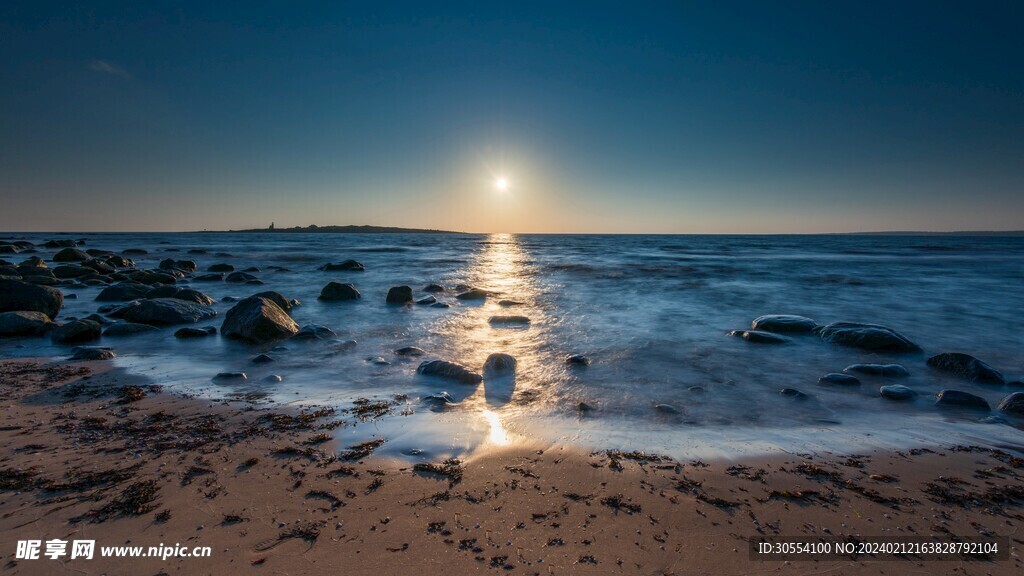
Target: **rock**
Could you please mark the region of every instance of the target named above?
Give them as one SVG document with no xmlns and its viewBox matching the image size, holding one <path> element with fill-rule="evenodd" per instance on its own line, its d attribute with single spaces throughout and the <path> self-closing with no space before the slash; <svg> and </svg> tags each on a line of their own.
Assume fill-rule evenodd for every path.
<svg viewBox="0 0 1024 576">
<path fill-rule="evenodd" d="M 253 343 L 263 343 L 289 337 L 298 332 L 298 326 L 279 306 L 272 301 L 262 297 L 254 296 L 243 300 L 236 304 L 226 315 L 221 331 L 225 337 L 242 340 Z"/>
<path fill-rule="evenodd" d="M 16 246 L 5 244 L 0 244 L 0 254 L 15 254 L 20 253 Z"/>
<path fill-rule="evenodd" d="M 354 260 L 346 260 L 340 263 L 329 263 L 320 267 L 319 270 L 324 271 L 365 271 L 365 268 L 363 264 Z"/>
<path fill-rule="evenodd" d="M 343 341 L 336 341 L 330 344 L 329 347 L 330 349 L 341 352 L 350 350 L 357 345 L 357 340 L 345 340 Z"/>
<path fill-rule="evenodd" d="M 130 259 L 125 258 L 122 256 L 113 254 L 106 257 L 106 262 L 113 266 L 116 268 L 132 267 L 136 264 Z"/>
<path fill-rule="evenodd" d="M 247 283 L 253 281 L 258 280 L 256 277 L 244 272 L 232 272 L 225 277 L 225 282 L 230 283 Z"/>
<path fill-rule="evenodd" d="M 794 398 L 803 400 L 809 398 L 810 396 L 796 389 L 792 388 L 784 388 L 779 391 L 780 395 Z"/>
<path fill-rule="evenodd" d="M 125 322 L 110 325 L 103 331 L 103 336 L 108 337 L 115 337 L 126 336 L 149 332 L 154 332 L 160 329 L 146 324 Z"/>
<path fill-rule="evenodd" d="M 927 359 L 927 365 L 935 369 L 953 374 L 967 379 L 973 382 L 989 384 L 996 384 L 1001 385 L 1005 383 L 1004 377 L 1001 373 L 985 363 L 970 355 L 961 353 L 942 353 Z"/>
<path fill-rule="evenodd" d="M 382 357 L 378 356 L 379 357 L 370 357 L 366 359 L 368 363 L 369 362 L 375 365 L 383 366 L 387 366 L 392 364 Z"/>
<path fill-rule="evenodd" d="M 283 381 L 282 376 L 276 374 L 272 374 L 263 378 L 262 381 L 266 383 L 279 383 Z"/>
<path fill-rule="evenodd" d="M 998 411 L 1019 416 L 1024 416 L 1024 392 L 1015 392 L 1010 394 L 1001 400 L 997 407 Z"/>
<path fill-rule="evenodd" d="M 426 285 L 423 289 L 423 291 L 429 293 L 433 293 L 444 292 L 444 287 L 438 284 L 432 284 L 434 283 Z"/>
<path fill-rule="evenodd" d="M 177 278 L 173 275 L 166 272 L 162 272 L 146 270 L 138 270 L 130 273 L 129 276 L 133 281 L 148 285 L 161 284 L 176 284 Z"/>
<path fill-rule="evenodd" d="M 97 275 L 97 272 L 93 269 L 85 266 L 71 265 L 62 265 L 54 268 L 52 271 L 54 277 L 62 279 L 79 279 Z"/>
<path fill-rule="evenodd" d="M 677 415 L 681 413 L 679 409 L 669 404 L 658 404 L 654 406 L 655 410 L 663 414 L 673 415 Z"/>
<path fill-rule="evenodd" d="M 880 387 L 879 392 L 882 397 L 892 400 L 909 400 L 913 398 L 917 395 L 914 390 L 906 386 L 896 384 L 898 385 L 888 385 Z"/>
<path fill-rule="evenodd" d="M 252 359 L 252 363 L 258 364 L 274 362 L 274 358 L 266 354 L 260 354 Z"/>
<path fill-rule="evenodd" d="M 183 339 L 188 338 L 193 338 L 204 337 L 216 334 L 216 327 L 198 328 L 186 327 L 177 330 L 174 334 L 175 337 Z"/>
<path fill-rule="evenodd" d="M 61 344 L 87 342 L 99 339 L 101 332 L 101 326 L 96 322 L 89 320 L 74 320 L 58 327 L 50 333 L 51 341 Z"/>
<path fill-rule="evenodd" d="M 104 260 L 96 259 L 94 258 L 82 263 L 82 267 L 87 267 L 100 274 L 108 275 L 113 273 L 117 270 L 114 266 Z"/>
<path fill-rule="evenodd" d="M 729 336 L 740 337 L 749 342 L 767 344 L 780 344 L 790 342 L 788 338 L 767 332 L 752 330 L 734 330 L 728 333 Z"/>
<path fill-rule="evenodd" d="M 497 315 L 489 317 L 488 322 L 493 325 L 526 325 L 530 324 L 530 320 L 528 317 L 519 315 Z"/>
<path fill-rule="evenodd" d="M 148 251 L 144 249 L 132 248 L 122 250 L 122 254 L 129 255 L 147 255 Z"/>
<path fill-rule="evenodd" d="M 492 353 L 486 359 L 483 366 L 483 373 L 488 376 L 494 376 L 514 373 L 517 366 L 517 360 L 511 355 L 503 353 Z"/>
<path fill-rule="evenodd" d="M 592 363 L 590 359 L 584 355 L 578 354 L 573 355 L 566 355 L 565 361 L 567 364 L 579 366 L 586 366 Z"/>
<path fill-rule="evenodd" d="M 213 378 L 214 381 L 247 380 L 247 375 L 243 372 L 224 372 L 216 374 Z"/>
<path fill-rule="evenodd" d="M 819 378 L 818 383 L 821 384 L 829 384 L 847 386 L 853 386 L 860 385 L 861 381 L 857 378 L 848 374 L 838 373 L 829 373 Z"/>
<path fill-rule="evenodd" d="M 295 340 L 324 340 L 337 337 L 337 334 L 329 328 L 321 325 L 313 324 L 306 324 L 291 338 Z"/>
<path fill-rule="evenodd" d="M 265 298 L 275 303 L 279 307 L 287 313 L 291 311 L 294 306 L 298 305 L 298 301 L 288 299 L 280 293 L 275 291 L 264 291 L 253 295 L 255 297 Z"/>
<path fill-rule="evenodd" d="M 452 380 L 460 383 L 473 385 L 478 384 L 482 381 L 482 376 L 457 363 L 441 360 L 434 360 L 421 363 L 417 369 L 418 373 L 425 376 L 430 376 Z"/>
<path fill-rule="evenodd" d="M 431 295 L 429 295 L 416 301 L 416 305 L 428 305 L 435 304 L 437 301 L 435 297 Z"/>
<path fill-rule="evenodd" d="M 523 303 L 518 301 L 510 300 L 499 300 L 498 305 L 504 307 L 510 307 L 522 305 Z"/>
<path fill-rule="evenodd" d="M 436 308 L 450 308 L 450 305 L 446 303 L 442 302 L 437 302 L 433 304 L 429 307 Z"/>
<path fill-rule="evenodd" d="M 73 240 L 49 240 L 43 244 L 43 247 L 48 248 L 53 248 L 74 247 L 78 244 Z"/>
<path fill-rule="evenodd" d="M 323 287 L 319 299 L 325 301 L 344 301 L 360 299 L 362 294 L 351 284 L 345 284 L 332 281 Z"/>
<path fill-rule="evenodd" d="M 207 272 L 231 272 L 235 271 L 234 266 L 230 264 L 224 263 L 219 263 L 211 265 L 207 268 Z"/>
<path fill-rule="evenodd" d="M 47 315 L 51 320 L 56 318 L 63 304 L 63 294 L 60 290 L 46 286 L 41 286 L 16 280 L 0 280 L 0 312 L 23 311 L 41 312 Z"/>
<path fill-rule="evenodd" d="M 0 337 L 27 336 L 35 336 L 44 334 L 56 328 L 47 315 L 41 312 L 29 311 L 10 311 L 0 313 Z"/>
<path fill-rule="evenodd" d="M 181 260 L 165 259 L 160 262 L 158 268 L 162 270 L 167 270 L 169 271 L 178 270 L 186 272 L 193 272 L 196 270 L 197 266 L 195 262 L 190 260 Z"/>
<path fill-rule="evenodd" d="M 403 356 L 407 356 L 416 357 L 425 355 L 427 353 L 425 351 L 417 347 L 411 346 L 400 348 L 394 351 L 396 355 Z"/>
<path fill-rule="evenodd" d="M 409 286 L 396 286 L 389 289 L 386 299 L 386 304 L 405 304 L 413 301 L 412 290 Z"/>
<path fill-rule="evenodd" d="M 116 355 L 110 348 L 102 347 L 77 347 L 73 350 L 73 354 L 70 360 L 89 361 L 100 361 L 113 359 Z"/>
<path fill-rule="evenodd" d="M 582 413 L 589 412 L 593 411 L 594 409 L 592 406 L 584 402 L 579 402 L 576 406 L 576 410 Z"/>
<path fill-rule="evenodd" d="M 192 302 L 205 306 L 209 306 L 214 305 L 215 301 L 203 293 L 190 288 L 183 288 L 176 286 L 163 286 L 150 289 L 147 293 L 145 297 L 149 299 L 168 298 Z"/>
<path fill-rule="evenodd" d="M 456 403 L 452 397 L 446 392 L 440 392 L 424 397 L 421 402 L 426 405 L 431 411 L 438 412 L 445 410 Z"/>
<path fill-rule="evenodd" d="M 61 250 L 54 255 L 51 259 L 54 262 L 83 262 L 91 259 L 89 254 L 81 250 L 75 248 L 69 247 Z"/>
<path fill-rule="evenodd" d="M 751 328 L 755 330 L 771 332 L 795 332 L 800 333 L 811 332 L 815 328 L 816 324 L 812 319 L 806 317 L 794 315 L 762 315 L 754 320 L 751 324 Z"/>
<path fill-rule="evenodd" d="M 460 300 L 468 300 L 472 301 L 477 300 L 484 300 L 489 296 L 489 292 L 475 288 L 471 288 L 458 294 L 456 298 Z"/>
<path fill-rule="evenodd" d="M 910 373 L 906 368 L 898 364 L 854 364 L 845 368 L 843 372 L 850 373 L 857 373 L 882 377 L 909 377 Z"/>
<path fill-rule="evenodd" d="M 160 326 L 165 326 L 194 323 L 217 316 L 217 311 L 189 301 L 170 298 L 159 298 L 135 301 L 125 305 L 109 313 L 109 316 L 131 322 Z"/>
<path fill-rule="evenodd" d="M 935 405 L 945 407 L 955 407 L 968 409 L 991 410 L 989 403 L 984 399 L 976 395 L 957 390 L 951 390 L 947 389 L 939 392 L 936 397 Z"/>
<path fill-rule="evenodd" d="M 921 348 L 902 335 L 887 327 L 879 325 L 844 322 L 836 322 L 823 327 L 819 330 L 819 336 L 826 342 L 870 350 L 894 352 L 919 352 Z"/>
<path fill-rule="evenodd" d="M 226 276 L 222 273 L 210 273 L 208 274 L 204 274 L 194 277 L 193 280 L 199 282 L 216 282 L 223 281 Z"/>
</svg>

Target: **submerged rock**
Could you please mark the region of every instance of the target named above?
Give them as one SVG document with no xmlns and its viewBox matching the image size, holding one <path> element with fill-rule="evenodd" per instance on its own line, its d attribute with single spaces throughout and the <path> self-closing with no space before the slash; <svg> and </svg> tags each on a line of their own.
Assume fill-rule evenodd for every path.
<svg viewBox="0 0 1024 576">
<path fill-rule="evenodd" d="M 957 390 L 951 390 L 947 389 L 939 392 L 936 397 L 935 405 L 946 407 L 956 407 L 970 409 L 976 409 L 988 411 L 991 410 L 989 403 L 984 399 L 976 395 Z"/>
<path fill-rule="evenodd" d="M 386 304 L 405 304 L 413 301 L 413 296 L 411 287 L 407 286 L 396 286 L 389 289 L 386 299 Z"/>
<path fill-rule="evenodd" d="M 276 374 L 272 374 L 263 378 L 262 382 L 271 383 L 279 383 L 283 381 L 282 376 Z"/>
<path fill-rule="evenodd" d="M 780 395 L 794 398 L 803 400 L 811 397 L 807 394 L 794 388 L 784 388 L 779 391 Z"/>
<path fill-rule="evenodd" d="M 316 324 L 308 324 L 301 327 L 301 329 L 291 338 L 295 340 L 324 340 L 338 337 L 336 333 L 328 327 Z"/>
<path fill-rule="evenodd" d="M 429 284 L 423 288 L 423 292 L 432 293 L 444 292 L 444 287 L 438 284 L 432 284 Z"/>
<path fill-rule="evenodd" d="M 571 355 L 566 355 L 565 362 L 570 365 L 581 366 L 588 366 L 591 362 L 590 358 L 584 355 L 580 354 L 575 354 Z"/>
<path fill-rule="evenodd" d="M 103 336 L 116 337 L 133 335 L 148 332 L 154 332 L 160 330 L 153 326 L 146 324 L 127 322 L 120 323 L 112 324 L 103 331 Z"/>
<path fill-rule="evenodd" d="M 100 361 L 113 359 L 116 355 L 110 348 L 102 347 L 76 347 L 70 360 L 89 361 Z"/>
<path fill-rule="evenodd" d="M 997 407 L 998 411 L 1019 416 L 1024 416 L 1024 392 L 1015 392 L 1010 394 L 1001 400 Z"/>
<path fill-rule="evenodd" d="M 101 326 L 96 322 L 89 320 L 74 320 L 58 327 L 51 332 L 50 335 L 53 342 L 62 344 L 73 343 L 86 342 L 99 339 L 101 332 Z"/>
<path fill-rule="evenodd" d="M 450 308 L 450 304 L 443 302 L 437 302 L 433 304 L 429 307 L 436 308 Z"/>
<path fill-rule="evenodd" d="M 663 414 L 672 415 L 676 415 L 681 414 L 681 410 L 672 405 L 662 403 L 654 406 L 655 410 Z"/>
<path fill-rule="evenodd" d="M 467 300 L 471 301 L 476 300 L 485 300 L 489 294 L 487 291 L 475 288 L 469 288 L 469 289 L 458 294 L 457 294 L 456 298 L 460 300 Z"/>
<path fill-rule="evenodd" d="M 30 311 L 12 311 L 0 313 L 0 337 L 27 336 L 33 336 L 42 335 L 54 329 L 55 325 L 45 313 Z"/>
<path fill-rule="evenodd" d="M 207 272 L 215 273 L 230 272 L 234 272 L 235 270 L 234 266 L 230 264 L 224 263 L 219 263 L 211 265 L 207 268 Z"/>
<path fill-rule="evenodd" d="M 437 301 L 435 297 L 431 295 L 429 295 L 416 301 L 416 305 L 428 305 L 435 304 Z"/>
<path fill-rule="evenodd" d="M 432 361 L 425 361 L 418 366 L 417 371 L 420 375 L 431 376 L 452 380 L 464 384 L 479 384 L 482 380 L 482 376 L 457 363 L 441 360 L 434 360 Z"/>
<path fill-rule="evenodd" d="M 243 372 L 223 372 L 218 374 L 213 377 L 214 382 L 215 381 L 246 380 L 247 380 L 247 375 Z"/>
<path fill-rule="evenodd" d="M 257 364 L 275 362 L 274 358 L 266 354 L 260 354 L 255 357 L 250 361 Z"/>
<path fill-rule="evenodd" d="M 767 332 L 752 330 L 734 330 L 728 333 L 729 336 L 740 337 L 749 342 L 765 344 L 780 344 L 790 342 L 788 338 Z"/>
<path fill-rule="evenodd" d="M 223 281 L 226 275 L 222 273 L 207 273 L 209 274 L 204 274 L 194 277 L 193 280 L 197 282 L 216 282 Z"/>
<path fill-rule="evenodd" d="M 210 336 L 216 334 L 216 327 L 198 328 L 186 327 L 178 330 L 173 334 L 177 338 L 194 338 Z"/>
<path fill-rule="evenodd" d="M 812 319 L 802 316 L 794 315 L 763 315 L 752 321 L 751 326 L 753 330 L 772 332 L 791 332 L 800 333 L 811 332 L 815 328 L 816 324 Z"/>
<path fill-rule="evenodd" d="M 254 296 L 241 301 L 228 311 L 221 329 L 222 334 L 227 338 L 238 339 L 253 343 L 263 343 L 290 337 L 299 331 L 298 326 L 285 311 L 272 301 L 262 297 Z"/>
<path fill-rule="evenodd" d="M 528 317 L 520 315 L 497 315 L 489 317 L 488 322 L 493 325 L 525 325 L 530 324 L 530 320 Z"/>
<path fill-rule="evenodd" d="M 499 306 L 505 307 L 509 307 L 518 306 L 522 305 L 523 303 L 519 301 L 505 299 L 498 302 Z"/>
<path fill-rule="evenodd" d="M 365 271 L 365 268 L 363 264 L 354 260 L 346 260 L 340 263 L 329 263 L 320 267 L 319 270 L 324 271 Z"/>
<path fill-rule="evenodd" d="M 343 301 L 361 299 L 361 293 L 351 284 L 345 284 L 332 281 L 323 287 L 319 299 L 325 301 Z"/>
<path fill-rule="evenodd" d="M 225 277 L 224 281 L 228 283 L 249 283 L 254 281 L 258 281 L 258 279 L 250 274 L 245 272 L 232 272 Z"/>
<path fill-rule="evenodd" d="M 438 412 L 445 410 L 451 406 L 457 404 L 451 396 L 446 392 L 437 392 L 439 393 L 432 394 L 423 398 L 421 402 L 426 405 L 431 411 Z"/>
<path fill-rule="evenodd" d="M 417 347 L 411 346 L 400 348 L 394 351 L 396 355 L 403 356 L 409 356 L 416 357 L 425 355 L 427 353 L 425 351 Z"/>
<path fill-rule="evenodd" d="M 919 352 L 921 348 L 902 335 L 887 327 L 879 325 L 844 322 L 836 322 L 823 327 L 819 330 L 819 336 L 826 342 L 870 350 L 894 352 Z"/>
<path fill-rule="evenodd" d="M 130 322 L 161 326 L 194 323 L 217 316 L 217 311 L 190 301 L 167 298 L 159 298 L 132 302 L 113 311 L 108 315 Z"/>
<path fill-rule="evenodd" d="M 64 298 L 63 293 L 55 288 L 33 284 L 16 280 L 0 280 L 0 312 L 13 312 L 17 311 L 40 312 L 47 315 L 51 320 L 56 318 L 63 304 Z"/>
<path fill-rule="evenodd" d="M 973 382 L 1003 385 L 1005 381 L 1001 373 L 985 363 L 970 355 L 961 353 L 942 353 L 927 359 L 927 365 L 935 369 L 953 374 L 967 379 Z"/>
<path fill-rule="evenodd" d="M 860 385 L 860 380 L 853 376 L 841 373 L 829 373 L 819 378 L 818 383 L 821 384 L 830 384 L 848 386 Z"/>
<path fill-rule="evenodd" d="M 848 366 L 843 371 L 847 373 L 857 373 L 874 376 L 885 377 L 909 377 L 910 373 L 906 368 L 898 364 L 856 364 Z"/>
<path fill-rule="evenodd" d="M 486 359 L 483 366 L 483 374 L 489 376 L 495 376 L 514 373 L 517 366 L 517 360 L 511 355 L 504 353 L 492 353 Z"/>
<path fill-rule="evenodd" d="M 94 300 L 104 302 L 121 302 L 134 300 L 144 298 L 153 288 L 149 285 L 132 281 L 128 281 L 105 287 L 97 296 Z"/>
<path fill-rule="evenodd" d="M 892 400 L 908 400 L 912 399 L 917 395 L 914 390 L 906 386 L 897 384 L 898 385 L 887 385 L 879 388 L 879 392 L 882 397 Z"/>
</svg>

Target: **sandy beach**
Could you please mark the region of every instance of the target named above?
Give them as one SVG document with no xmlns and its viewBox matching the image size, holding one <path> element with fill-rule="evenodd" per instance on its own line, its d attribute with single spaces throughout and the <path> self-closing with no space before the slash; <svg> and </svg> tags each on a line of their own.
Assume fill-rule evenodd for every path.
<svg viewBox="0 0 1024 576">
<path fill-rule="evenodd" d="M 96 362 L 3 361 L 0 374 L 3 407 L 0 533 L 5 574 L 323 574 L 449 574 L 488 573 L 551 574 L 1020 574 L 1024 460 L 1000 450 L 966 446 L 861 454 L 798 454 L 775 460 L 680 462 L 653 454 L 612 452 L 583 453 L 567 446 L 489 451 L 466 460 L 416 466 L 372 455 L 375 445 L 339 446 L 330 440 L 329 430 L 358 415 L 273 408 L 244 399 L 213 401 L 168 394 L 154 383 Z M 1004 559 L 974 557 L 940 561 L 908 557 L 884 560 L 863 556 L 837 559 L 777 560 L 752 557 L 750 542 L 802 539 L 865 541 L 921 536 L 930 541 L 1005 541 L 1010 546 Z M 96 539 L 94 559 L 14 559 L 18 539 Z M 100 546 L 159 546 L 210 547 L 209 558 L 100 558 Z"/>
</svg>

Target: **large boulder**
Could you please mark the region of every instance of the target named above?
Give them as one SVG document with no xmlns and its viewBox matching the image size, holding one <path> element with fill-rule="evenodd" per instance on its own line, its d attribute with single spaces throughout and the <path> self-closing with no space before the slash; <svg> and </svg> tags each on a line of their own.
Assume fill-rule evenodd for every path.
<svg viewBox="0 0 1024 576">
<path fill-rule="evenodd" d="M 17 311 L 29 311 L 42 312 L 52 319 L 56 318 L 63 304 L 64 297 L 60 290 L 47 286 L 43 286 L 16 280 L 0 280 L 0 312 Z"/>
<path fill-rule="evenodd" d="M 89 267 L 76 265 L 60 265 L 52 269 L 52 273 L 56 278 L 65 279 L 79 279 L 84 277 L 97 275 L 97 271 Z"/>
<path fill-rule="evenodd" d="M 1002 399 L 996 409 L 1002 412 L 1019 416 L 1024 416 L 1024 392 L 1014 392 Z"/>
<path fill-rule="evenodd" d="M 289 337 L 298 332 L 298 326 L 285 311 L 272 301 L 266 298 L 254 296 L 241 301 L 228 311 L 221 328 L 222 335 L 229 338 L 242 340 L 253 343 L 264 343 Z"/>
<path fill-rule="evenodd" d="M 496 376 L 510 374 L 515 372 L 517 365 L 516 359 L 511 355 L 504 353 L 492 353 L 486 359 L 483 366 L 483 373 L 488 376 Z"/>
<path fill-rule="evenodd" d="M 48 316 L 42 312 L 26 311 L 13 311 L 0 313 L 0 337 L 23 336 L 34 336 L 43 334 L 53 329 L 54 325 Z"/>
<path fill-rule="evenodd" d="M 894 385 L 888 385 L 879 387 L 879 392 L 882 397 L 887 399 L 901 401 L 913 399 L 916 395 L 916 392 L 912 389 L 903 385 L 898 384 Z"/>
<path fill-rule="evenodd" d="M 53 330 L 50 335 L 53 342 L 62 344 L 86 342 L 98 339 L 101 334 L 101 325 L 95 321 L 82 319 L 84 320 L 75 320 L 64 324 Z"/>
<path fill-rule="evenodd" d="M 105 287 L 96 297 L 95 301 L 114 302 L 124 302 L 144 298 L 152 290 L 151 286 L 137 282 L 128 281 Z"/>
<path fill-rule="evenodd" d="M 826 342 L 876 351 L 899 352 L 920 352 L 920 347 L 905 337 L 890 328 L 880 325 L 844 322 L 836 322 L 823 327 L 819 330 L 819 336 Z"/>
<path fill-rule="evenodd" d="M 294 340 L 324 340 L 336 338 L 337 334 L 332 330 L 325 326 L 314 324 L 306 324 L 291 338 Z"/>
<path fill-rule="evenodd" d="M 947 390 L 940 391 L 937 395 L 935 405 L 943 407 L 953 407 L 969 409 L 975 409 L 988 411 L 991 409 L 989 403 L 984 399 L 976 395 L 958 390 Z"/>
<path fill-rule="evenodd" d="M 413 295 L 411 287 L 407 286 L 396 286 L 389 289 L 386 299 L 386 304 L 405 304 L 413 301 Z"/>
<path fill-rule="evenodd" d="M 171 298 L 159 298 L 135 301 L 112 311 L 109 316 L 122 319 L 128 322 L 147 324 L 155 326 L 164 326 L 194 323 L 217 316 L 216 311 L 193 302 Z"/>
<path fill-rule="evenodd" d="M 763 315 L 752 321 L 751 328 L 758 331 L 777 332 L 810 332 L 815 328 L 816 324 L 812 319 L 806 317 L 795 315 Z"/>
<path fill-rule="evenodd" d="M 324 271 L 365 271 L 365 268 L 363 264 L 354 260 L 347 260 L 340 263 L 329 263 L 320 267 L 319 270 Z"/>
<path fill-rule="evenodd" d="M 54 255 L 51 260 L 55 262 L 82 262 L 90 260 L 91 256 L 87 253 L 81 250 L 75 248 L 69 247 L 61 250 Z"/>
<path fill-rule="evenodd" d="M 283 311 L 290 313 L 290 312 L 294 306 L 298 305 L 298 300 L 290 300 L 280 293 L 275 291 L 262 291 L 252 296 L 265 298 L 270 300 L 279 306 Z"/>
<path fill-rule="evenodd" d="M 359 299 L 361 295 L 357 289 L 351 284 L 345 284 L 332 281 L 323 287 L 319 299 L 325 301 L 343 301 Z"/>
<path fill-rule="evenodd" d="M 417 372 L 422 375 L 436 377 L 454 381 L 459 383 L 472 385 L 479 384 L 482 380 L 482 376 L 457 363 L 441 360 L 434 360 L 430 361 L 425 361 L 418 366 Z"/>
<path fill-rule="evenodd" d="M 938 370 L 950 373 L 967 379 L 973 382 L 1003 385 L 1005 381 L 1001 373 L 985 363 L 970 355 L 961 353 L 942 353 L 927 359 L 928 366 Z"/>
<path fill-rule="evenodd" d="M 129 273 L 129 277 L 136 282 L 149 285 L 160 284 L 176 284 L 177 280 L 176 276 L 165 271 L 137 270 Z"/>
</svg>

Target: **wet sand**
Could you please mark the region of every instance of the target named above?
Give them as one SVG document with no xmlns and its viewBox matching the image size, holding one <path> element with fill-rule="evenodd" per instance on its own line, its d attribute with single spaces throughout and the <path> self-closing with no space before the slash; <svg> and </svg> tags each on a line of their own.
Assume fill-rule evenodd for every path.
<svg viewBox="0 0 1024 576">
<path fill-rule="evenodd" d="M 284 411 L 247 397 L 212 401 L 163 393 L 158 385 L 100 363 L 69 363 L 38 360 L 0 362 L 0 398 L 5 412 L 0 432 L 0 561 L 6 574 L 475 574 L 479 573 L 558 574 L 1019 574 L 1024 540 L 1024 461 L 1005 450 L 964 446 L 864 454 L 799 454 L 768 460 L 680 462 L 650 454 L 609 452 L 585 453 L 568 446 L 512 447 L 425 467 L 372 455 L 374 445 L 342 446 L 331 440 L 331 430 L 354 419 L 375 417 L 372 405 L 361 413 Z M 1009 558 L 932 561 L 910 558 L 883 561 L 866 557 L 791 561 L 752 559 L 748 542 L 782 538 L 876 538 L 918 535 L 942 541 L 1009 537 Z M 15 560 L 18 539 L 95 539 L 100 546 L 179 544 L 212 547 L 211 558 L 120 558 Z"/>
</svg>

